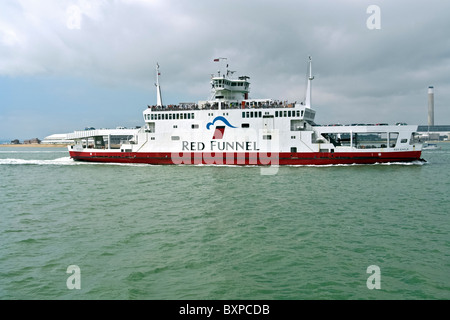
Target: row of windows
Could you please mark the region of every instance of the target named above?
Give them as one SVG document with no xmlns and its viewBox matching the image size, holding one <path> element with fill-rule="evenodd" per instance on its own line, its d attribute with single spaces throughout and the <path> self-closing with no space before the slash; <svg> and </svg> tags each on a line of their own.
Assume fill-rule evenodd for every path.
<svg viewBox="0 0 450 320">
<path fill-rule="evenodd" d="M 299 111 L 301 110 L 282 110 L 278 111 L 275 111 L 275 117 L 298 117 L 303 116 L 303 110 Z"/>
<path fill-rule="evenodd" d="M 198 129 L 199 127 L 199 125 L 197 124 L 192 124 L 191 127 L 193 129 Z M 178 128 L 178 125 L 173 125 L 173 128 L 176 128 L 174 129 Z"/>
<path fill-rule="evenodd" d="M 249 111 L 245 112 L 242 112 L 242 118 L 258 118 L 262 117 L 262 111 Z"/>
<path fill-rule="evenodd" d="M 275 111 L 275 117 L 299 117 L 303 116 L 303 110 L 282 110 L 278 111 Z M 261 111 L 246 111 L 242 112 L 242 118 L 259 118 L 263 116 Z"/>
<path fill-rule="evenodd" d="M 145 120 L 167 120 L 190 119 L 194 119 L 194 113 L 173 113 L 175 114 L 169 113 L 161 113 L 155 114 L 151 113 L 153 114 L 145 114 L 144 116 Z"/>
<path fill-rule="evenodd" d="M 247 89 L 249 84 L 248 82 L 238 82 L 221 79 L 219 80 L 214 80 L 213 85 L 215 87 L 221 87 L 224 85 L 233 86 L 237 86 L 241 87 L 244 86 L 246 90 Z"/>
<path fill-rule="evenodd" d="M 145 114 L 144 116 L 145 120 L 163 120 L 194 119 L 194 113 L 159 113 L 155 114 Z M 303 110 L 281 110 L 279 111 L 275 111 L 275 117 L 298 117 L 303 116 Z M 263 117 L 262 111 L 243 111 L 242 114 L 242 118 L 259 118 Z M 207 115 L 214 115 L 212 113 Z M 225 114 L 228 115 L 228 113 Z"/>
</svg>

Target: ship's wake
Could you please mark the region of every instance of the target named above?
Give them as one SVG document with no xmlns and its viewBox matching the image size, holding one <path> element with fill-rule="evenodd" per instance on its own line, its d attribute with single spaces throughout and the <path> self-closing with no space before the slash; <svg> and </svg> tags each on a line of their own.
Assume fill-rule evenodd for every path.
<svg viewBox="0 0 450 320">
<path fill-rule="evenodd" d="M 61 157 L 61 158 L 45 160 L 39 159 L 22 159 L 12 158 L 0 159 L 0 165 L 53 165 L 62 166 L 91 165 L 106 166 L 104 165 L 115 166 L 150 166 L 149 164 L 127 163 L 120 163 L 98 162 L 93 162 L 75 161 L 69 157 Z"/>
<path fill-rule="evenodd" d="M 78 164 L 69 157 L 62 157 L 60 158 L 48 160 L 36 159 L 22 159 L 12 158 L 0 159 L 0 165 L 71 165 Z"/>
</svg>

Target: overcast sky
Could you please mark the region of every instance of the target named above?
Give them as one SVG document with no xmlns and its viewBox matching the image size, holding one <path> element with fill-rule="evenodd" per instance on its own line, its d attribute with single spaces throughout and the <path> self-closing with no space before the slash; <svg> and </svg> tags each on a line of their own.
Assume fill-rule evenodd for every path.
<svg viewBox="0 0 450 320">
<path fill-rule="evenodd" d="M 92 126 L 97 128 L 123 126 L 131 127 L 143 124 L 142 112 L 148 104 L 156 104 L 155 65 L 160 64 L 163 103 L 168 104 L 204 100 L 210 96 L 210 77 L 221 65 L 213 62 L 213 58 L 226 57 L 231 70 L 237 70 L 236 75 L 250 76 L 252 98 L 269 98 L 301 102 L 305 95 L 305 78 L 308 55 L 312 55 L 314 75 L 312 101 L 317 123 L 349 123 L 406 122 L 412 124 L 427 124 L 427 87 L 432 84 L 435 88 L 435 124 L 450 124 L 450 1 L 442 0 L 413 1 L 337 0 L 227 0 L 221 1 L 199 0 L 1 0 L 0 5 L 0 140 L 40 138 L 56 133 L 66 133 Z M 370 4 L 380 7 L 379 21 L 372 11 L 366 12 Z"/>
</svg>

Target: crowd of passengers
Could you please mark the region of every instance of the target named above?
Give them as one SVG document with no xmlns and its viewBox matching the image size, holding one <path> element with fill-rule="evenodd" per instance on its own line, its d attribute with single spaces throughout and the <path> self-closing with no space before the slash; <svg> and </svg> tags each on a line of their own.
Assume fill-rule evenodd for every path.
<svg viewBox="0 0 450 320">
<path fill-rule="evenodd" d="M 291 108 L 295 106 L 296 102 L 292 103 L 288 103 L 287 101 L 282 101 L 250 102 L 246 102 L 244 101 L 241 103 L 234 102 L 230 103 L 222 103 L 221 109 L 244 109 L 277 108 Z M 202 107 L 197 104 L 182 104 L 176 105 L 154 106 L 147 106 L 154 111 L 172 111 L 195 110 L 219 110 L 219 105 L 218 101 L 213 103 L 206 103 Z"/>
</svg>

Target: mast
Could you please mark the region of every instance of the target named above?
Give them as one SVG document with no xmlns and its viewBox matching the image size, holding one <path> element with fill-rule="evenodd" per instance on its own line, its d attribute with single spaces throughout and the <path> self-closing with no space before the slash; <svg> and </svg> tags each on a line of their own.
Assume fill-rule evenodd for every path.
<svg viewBox="0 0 450 320">
<path fill-rule="evenodd" d="M 162 107 L 162 102 L 161 91 L 159 81 L 159 76 L 160 74 L 159 69 L 159 65 L 157 62 L 156 67 L 156 84 L 155 84 L 157 91 L 157 105 L 158 107 Z"/>
<path fill-rule="evenodd" d="M 305 104 L 307 108 L 311 108 L 311 99 L 312 85 L 312 81 L 314 78 L 312 75 L 312 61 L 311 56 L 309 56 L 308 67 L 308 80 L 307 84 L 306 95 Z"/>
</svg>

